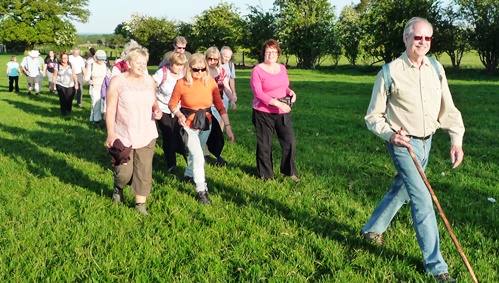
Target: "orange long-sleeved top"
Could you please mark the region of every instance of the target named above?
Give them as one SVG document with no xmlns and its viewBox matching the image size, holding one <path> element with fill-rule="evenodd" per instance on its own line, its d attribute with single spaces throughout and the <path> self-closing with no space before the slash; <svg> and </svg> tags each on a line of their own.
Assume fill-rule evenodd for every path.
<svg viewBox="0 0 499 283">
<path fill-rule="evenodd" d="M 182 107 L 195 110 L 210 108 L 213 103 L 218 111 L 219 111 L 220 115 L 226 114 L 227 112 L 221 98 L 218 86 L 216 82 L 212 77 L 208 79 L 207 85 L 204 84 L 201 79 L 193 79 L 192 85 L 186 85 L 186 78 L 178 80 L 175 86 L 170 100 L 168 106 L 172 112 L 177 108 L 179 100 Z M 187 117 L 186 124 L 190 128 L 195 115 L 193 114 Z M 211 125 L 212 119 L 212 115 L 208 112 L 206 115 Z"/>
</svg>

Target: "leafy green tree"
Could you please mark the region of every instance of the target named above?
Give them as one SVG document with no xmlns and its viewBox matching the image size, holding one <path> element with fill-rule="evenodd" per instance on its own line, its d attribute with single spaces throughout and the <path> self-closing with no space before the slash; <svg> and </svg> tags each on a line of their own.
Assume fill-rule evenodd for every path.
<svg viewBox="0 0 499 283">
<path fill-rule="evenodd" d="M 150 55 L 149 60 L 149 64 L 158 64 L 162 59 L 164 54 L 170 49 L 171 43 L 176 34 L 175 28 L 175 23 L 164 18 L 158 18 L 137 14 L 133 14 L 130 19 L 126 23 L 126 27 L 123 28 L 130 31 L 131 37 L 135 39 L 140 44 L 148 49 Z"/>
<path fill-rule="evenodd" d="M 459 9 L 455 5 L 451 4 L 440 10 L 437 21 L 433 24 L 434 30 L 434 38 L 432 42 L 432 52 L 437 54 L 443 52 L 449 55 L 453 68 L 458 69 L 460 65 L 464 53 L 471 49 L 471 45 L 470 41 L 472 32 L 464 19 L 464 14 L 460 13 Z"/>
<path fill-rule="evenodd" d="M 340 27 L 337 25 L 331 25 L 326 37 L 324 41 L 326 48 L 326 56 L 320 57 L 318 60 L 316 65 L 319 66 L 327 57 L 331 56 L 334 66 L 338 65 L 340 59 L 343 53 L 342 46 L 340 39 Z"/>
<path fill-rule="evenodd" d="M 237 49 L 237 44 L 242 33 L 243 22 L 234 4 L 228 4 L 221 1 L 216 7 L 212 7 L 202 12 L 202 14 L 195 17 L 195 21 L 192 27 L 192 34 L 194 38 L 190 40 L 192 48 L 196 50 L 204 50 L 212 46 L 220 48 L 225 45 L 230 46 L 235 52 Z"/>
<path fill-rule="evenodd" d="M 109 37 L 106 41 L 109 47 L 118 48 L 122 47 L 126 44 L 127 40 L 120 34 L 114 34 L 110 36 Z"/>
<path fill-rule="evenodd" d="M 55 33 L 54 38 L 54 42 L 56 46 L 61 47 L 67 47 L 69 48 L 73 46 L 75 41 L 77 32 L 76 29 L 72 23 L 68 22 L 63 22 L 62 24 L 62 28 L 57 30 Z"/>
<path fill-rule="evenodd" d="M 302 68 L 309 69 L 320 63 L 320 59 L 330 53 L 330 51 L 326 43 L 331 32 L 334 31 L 334 22 L 335 18 L 333 6 L 326 0 L 276 0 L 274 4 L 277 11 L 280 41 L 284 50 L 296 56 L 297 60 L 297 66 Z"/>
<path fill-rule="evenodd" d="M 431 0 L 377 0 L 362 4 L 367 4 L 366 13 L 363 17 L 363 29 L 365 35 L 362 40 L 361 47 L 367 55 L 375 58 L 375 62 L 379 62 L 383 61 L 387 63 L 398 57 L 405 49 L 402 36 L 404 27 L 408 20 L 416 16 L 426 18 L 432 23 L 436 17 L 438 2 Z"/>
<path fill-rule="evenodd" d="M 270 11 L 264 11 L 262 6 L 248 6 L 250 13 L 244 17 L 244 22 L 243 35 L 240 41 L 241 46 L 249 50 L 248 56 L 251 58 L 258 59 L 259 63 L 263 61 L 263 58 L 261 54 L 261 48 L 263 43 L 267 40 L 273 38 L 277 40 L 278 39 L 277 32 L 277 23 L 275 15 Z"/>
<path fill-rule="evenodd" d="M 33 49 L 35 44 L 54 44 L 60 46 L 69 46 L 73 45 L 75 38 L 76 30 L 71 21 L 86 22 L 90 14 L 88 10 L 84 9 L 88 4 L 89 0 L 33 0 L 29 1 L 21 0 L 4 0 L 0 2 L 0 37 L 5 44 L 17 47 L 22 50 L 29 49 Z"/>
<path fill-rule="evenodd" d="M 474 49 L 476 49 L 482 63 L 487 71 L 494 71 L 497 69 L 499 62 L 499 0 L 456 0 L 457 3 L 461 5 L 461 12 L 467 16 L 467 20 L 471 23 L 471 27 L 473 31 L 471 43 Z"/>
<path fill-rule="evenodd" d="M 121 35 L 126 41 L 130 40 L 131 33 L 128 26 L 127 26 L 125 22 L 124 22 L 120 24 L 115 28 L 114 33 L 116 35 Z"/>
<path fill-rule="evenodd" d="M 351 65 L 355 66 L 360 50 L 359 48 L 361 39 L 363 35 L 361 21 L 361 14 L 356 10 L 354 6 L 350 5 L 344 7 L 340 15 L 339 22 L 338 20 L 339 38 L 342 46 L 345 52 L 345 56 Z"/>
</svg>

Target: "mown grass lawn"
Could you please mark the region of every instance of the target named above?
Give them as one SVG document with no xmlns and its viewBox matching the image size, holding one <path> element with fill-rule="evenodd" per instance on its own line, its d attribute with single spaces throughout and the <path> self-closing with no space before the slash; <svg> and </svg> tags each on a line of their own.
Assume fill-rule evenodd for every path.
<svg viewBox="0 0 499 283">
<path fill-rule="evenodd" d="M 239 70 L 237 76 L 238 110 L 229 112 L 237 141 L 225 147 L 224 156 L 230 164 L 225 169 L 207 165 L 207 179 L 212 198 L 212 206 L 201 206 L 196 202 L 194 185 L 182 183 L 184 161 L 179 157 L 180 173 L 168 175 L 159 139 L 154 160 L 154 190 L 148 201 L 151 217 L 143 218 L 134 211 L 132 195 L 127 193 L 125 206 L 111 203 L 112 179 L 109 160 L 104 147 L 106 132 L 92 127 L 88 120 L 90 99 L 85 92 L 83 108 L 76 108 L 70 118 L 60 117 L 57 95 L 47 93 L 47 86 L 39 97 L 27 97 L 25 77 L 21 78 L 22 93 L 8 93 L 6 76 L 0 77 L 0 280 L 10 282 L 305 282 L 433 282 L 432 278 L 424 274 L 420 252 L 416 242 L 408 207 L 403 207 L 385 235 L 386 245 L 379 247 L 363 242 L 358 233 L 377 203 L 388 189 L 395 172 L 382 141 L 367 130 L 363 121 L 377 69 L 341 67 L 313 71 L 289 70 L 292 86 L 299 98 L 292 112 L 298 147 L 297 159 L 301 182 L 297 185 L 277 174 L 275 180 L 264 182 L 256 178 L 254 129 L 251 123 L 251 92 L 249 86 L 250 70 Z M 448 135 L 440 131 L 436 135 L 427 176 L 480 282 L 499 282 L 498 237 L 499 218 L 498 206 L 488 201 L 488 196 L 499 200 L 498 183 L 498 103 L 499 77 L 468 68 L 461 72 L 449 71 L 449 81 L 456 105 L 462 112 L 466 128 L 464 163 L 456 169 L 450 169 Z M 450 271 L 461 282 L 472 282 L 443 224 L 439 219 L 443 253 L 450 266 Z M 276 173 L 279 165 L 280 151 L 276 140 L 274 155 Z M 11 56 L 1 55 L 0 65 L 4 66 Z"/>
</svg>

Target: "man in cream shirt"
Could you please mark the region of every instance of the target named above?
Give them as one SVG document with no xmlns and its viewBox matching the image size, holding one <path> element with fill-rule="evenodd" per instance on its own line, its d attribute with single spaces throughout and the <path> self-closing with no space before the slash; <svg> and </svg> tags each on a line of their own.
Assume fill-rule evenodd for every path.
<svg viewBox="0 0 499 283">
<path fill-rule="evenodd" d="M 442 65 L 437 64 L 441 78 L 426 55 L 430 48 L 433 32 L 432 25 L 424 18 L 412 18 L 405 26 L 403 35 L 406 51 L 398 58 L 389 64 L 391 79 L 391 86 L 388 97 L 382 70 L 378 75 L 375 82 L 369 107 L 365 119 L 368 128 L 378 136 L 385 140 L 391 157 L 398 172 L 389 191 L 377 206 L 371 217 L 362 229 L 361 234 L 364 239 L 377 244 L 383 244 L 382 235 L 402 205 L 409 202 L 418 243 L 422 252 L 425 269 L 436 277 L 438 282 L 456 282 L 448 273 L 448 266 L 440 253 L 439 234 L 431 196 L 422 179 L 407 149 L 412 148 L 423 171 L 427 165 L 431 146 L 432 136 L 439 127 L 450 134 L 451 140 L 450 154 L 453 169 L 462 162 L 464 154 L 462 147 L 463 136 L 465 131 L 461 115 L 453 102 Z"/>
</svg>

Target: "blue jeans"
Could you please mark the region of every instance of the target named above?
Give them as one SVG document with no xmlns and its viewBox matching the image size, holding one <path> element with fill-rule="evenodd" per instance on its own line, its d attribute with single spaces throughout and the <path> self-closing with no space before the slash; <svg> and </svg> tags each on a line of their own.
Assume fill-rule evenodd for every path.
<svg viewBox="0 0 499 283">
<path fill-rule="evenodd" d="M 411 207 L 411 212 L 417 239 L 419 245 L 422 253 L 426 270 L 434 275 L 437 275 L 448 271 L 448 266 L 441 255 L 439 241 L 439 234 L 431 196 L 408 151 L 406 147 L 397 147 L 388 142 L 386 143 L 391 157 L 398 172 L 389 191 L 377 206 L 368 222 L 362 229 L 363 232 L 372 232 L 380 234 L 384 233 L 391 221 L 403 204 L 410 203 Z M 412 138 L 410 143 L 421 167 L 424 171 L 428 163 L 431 141 L 431 137 L 425 141 Z"/>
<path fill-rule="evenodd" d="M 184 129 L 188 135 L 187 145 L 186 146 L 188 150 L 188 154 L 186 170 L 183 176 L 193 177 L 194 181 L 196 185 L 196 191 L 198 192 L 207 190 L 206 183 L 204 166 L 205 162 L 203 151 L 203 146 L 204 148 L 211 132 L 211 124 L 209 130 L 204 131 L 197 129 L 192 129 L 189 127 L 185 126 Z"/>
<path fill-rule="evenodd" d="M 219 123 L 223 122 L 221 118 L 221 116 L 215 106 L 212 104 L 211 108 L 212 114 L 219 122 Z M 227 99 L 222 99 L 222 101 L 224 104 L 227 111 L 229 110 L 229 100 Z"/>
</svg>

